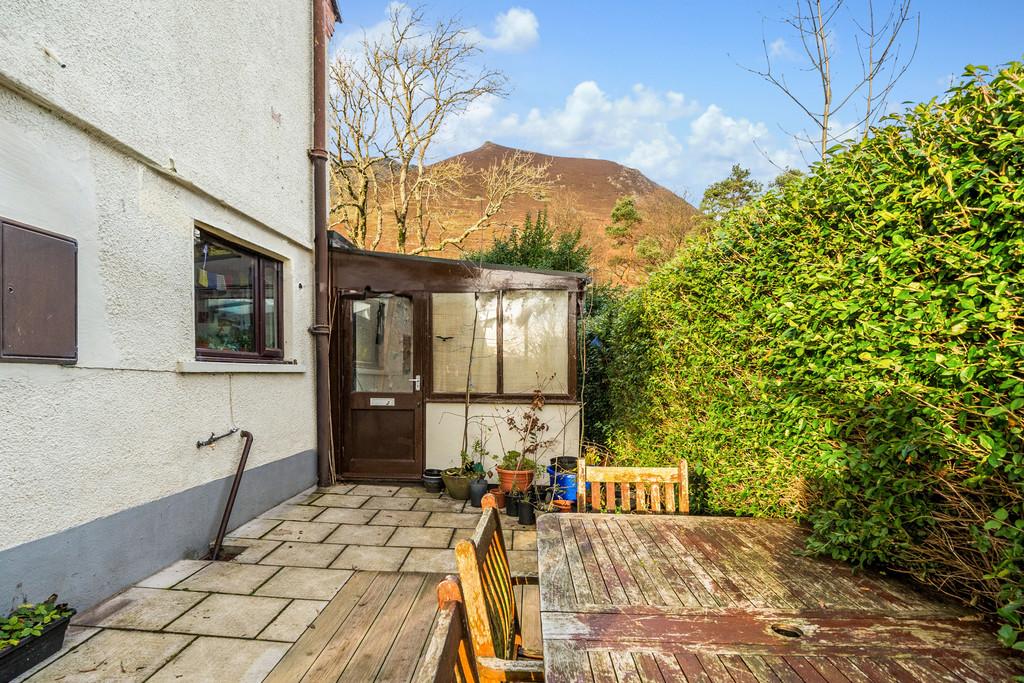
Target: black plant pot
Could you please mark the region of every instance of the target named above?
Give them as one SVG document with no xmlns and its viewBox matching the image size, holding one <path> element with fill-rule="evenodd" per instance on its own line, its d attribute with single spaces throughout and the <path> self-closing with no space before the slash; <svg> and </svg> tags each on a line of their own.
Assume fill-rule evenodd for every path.
<svg viewBox="0 0 1024 683">
<path fill-rule="evenodd" d="M 525 499 L 520 502 L 518 509 L 518 522 L 523 525 L 533 525 L 536 520 L 534 507 L 531 500 Z"/>
<path fill-rule="evenodd" d="M 469 484 L 470 496 L 470 503 L 472 507 L 479 508 L 482 506 L 482 497 L 488 492 L 488 482 L 484 479 L 479 479 L 475 480 L 471 480 Z"/>
<path fill-rule="evenodd" d="M 23 639 L 15 646 L 0 650 L 0 681 L 9 681 L 28 670 L 59 651 L 62 647 L 66 631 L 74 611 L 72 615 L 53 622 L 45 626 L 39 636 L 34 636 Z"/>
<path fill-rule="evenodd" d="M 521 494 L 517 492 L 506 493 L 506 514 L 514 517 L 518 515 L 518 512 Z"/>
<path fill-rule="evenodd" d="M 430 493 L 440 493 L 443 489 L 442 471 L 438 469 L 424 469 L 422 476 L 422 482 L 426 491 Z"/>
</svg>

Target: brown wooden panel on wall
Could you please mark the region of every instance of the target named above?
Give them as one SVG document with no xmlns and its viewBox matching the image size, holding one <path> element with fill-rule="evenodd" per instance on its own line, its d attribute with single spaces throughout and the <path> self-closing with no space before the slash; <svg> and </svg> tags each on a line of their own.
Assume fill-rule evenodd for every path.
<svg viewBox="0 0 1024 683">
<path fill-rule="evenodd" d="M 0 278 L 3 290 L 0 294 L 0 360 L 61 363 L 74 363 L 77 359 L 77 243 L 71 239 L 9 221 L 3 221 L 0 225 Z"/>
</svg>

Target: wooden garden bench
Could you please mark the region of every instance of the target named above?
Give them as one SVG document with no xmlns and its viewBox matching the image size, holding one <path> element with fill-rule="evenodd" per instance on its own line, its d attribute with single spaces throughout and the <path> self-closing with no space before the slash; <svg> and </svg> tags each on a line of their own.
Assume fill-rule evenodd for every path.
<svg viewBox="0 0 1024 683">
<path fill-rule="evenodd" d="M 437 591 L 439 612 L 426 650 L 421 660 L 415 683 L 477 683 L 476 668 L 467 634 L 462 595 L 459 579 L 454 576 L 448 576 L 438 584 Z"/>
<path fill-rule="evenodd" d="M 579 458 L 577 474 L 577 511 L 582 512 L 591 511 L 615 512 L 618 506 L 625 512 L 632 512 L 631 492 L 635 498 L 635 511 L 642 512 L 689 514 L 688 465 L 686 459 L 680 460 L 677 467 L 608 467 L 588 466 L 583 458 Z M 620 489 L 617 503 L 616 483 Z M 590 483 L 589 496 L 586 488 Z"/>
<path fill-rule="evenodd" d="M 537 584 L 537 575 L 512 576 L 495 498 L 489 494 L 482 500 L 483 513 L 472 538 L 460 540 L 455 549 L 456 561 L 461 581 L 463 602 L 478 681 L 544 681 L 544 669 L 539 653 L 524 650 L 520 622 L 515 600 L 514 585 Z"/>
</svg>

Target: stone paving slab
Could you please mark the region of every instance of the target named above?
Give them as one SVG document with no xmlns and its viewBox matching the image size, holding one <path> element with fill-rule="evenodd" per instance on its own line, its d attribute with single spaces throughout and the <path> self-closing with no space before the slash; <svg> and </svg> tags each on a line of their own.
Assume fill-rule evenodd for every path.
<svg viewBox="0 0 1024 683">
<path fill-rule="evenodd" d="M 418 499 L 407 497 L 404 498 L 375 496 L 370 498 L 362 507 L 362 509 L 395 510 L 411 510 Z"/>
<path fill-rule="evenodd" d="M 52 664 L 29 678 L 32 683 L 53 683 L 57 681 L 69 683 L 133 683 L 145 681 L 192 641 L 193 636 L 158 632 L 114 630 L 104 630 L 82 643 Z"/>
<path fill-rule="evenodd" d="M 281 545 L 282 541 L 277 541 L 253 539 L 226 537 L 224 543 L 227 546 L 240 546 L 246 549 L 241 554 L 233 558 L 231 562 L 246 564 L 252 564 L 257 563 L 276 548 Z"/>
<path fill-rule="evenodd" d="M 260 683 L 283 656 L 289 647 L 288 643 L 224 638 L 201 637 L 194 640 L 170 663 L 149 679 L 148 683 L 214 682 L 219 683 Z"/>
<path fill-rule="evenodd" d="M 274 519 L 298 521 L 310 521 L 324 511 L 325 507 L 306 505 L 283 504 L 265 512 L 261 517 L 268 519 Z"/>
<path fill-rule="evenodd" d="M 398 486 L 376 485 L 366 485 L 364 484 L 355 486 L 350 493 L 354 495 L 377 496 L 394 496 L 402 487 Z"/>
<path fill-rule="evenodd" d="M 433 527 L 462 528 L 474 529 L 480 521 L 480 513 L 457 513 L 435 512 L 430 514 L 429 519 L 426 520 L 426 526 Z M 504 518 L 503 521 L 502 519 L 504 529 Z"/>
<path fill-rule="evenodd" d="M 284 567 L 276 575 L 257 590 L 256 595 L 303 599 L 329 601 L 352 575 L 352 571 L 344 570 L 293 567 Z"/>
<path fill-rule="evenodd" d="M 258 639 L 293 642 L 297 640 L 328 603 L 327 601 L 294 600 L 259 634 Z"/>
<path fill-rule="evenodd" d="M 454 530 L 447 528 L 439 528 L 398 527 L 389 539 L 386 545 L 411 548 L 447 548 Z"/>
<path fill-rule="evenodd" d="M 369 500 L 369 496 L 344 495 L 332 494 L 325 494 L 317 500 L 318 506 L 329 507 L 354 508 L 359 508 Z"/>
<path fill-rule="evenodd" d="M 406 547 L 388 547 L 348 545 L 331 567 L 337 569 L 345 569 L 367 571 L 399 571 L 410 550 Z"/>
<path fill-rule="evenodd" d="M 262 539 L 271 540 L 317 542 L 321 542 L 331 534 L 337 526 L 332 523 L 289 521 L 283 521 L 264 535 Z"/>
<path fill-rule="evenodd" d="M 159 630 L 178 617 L 204 598 L 207 594 L 199 592 L 195 593 L 158 589 L 133 587 L 115 596 L 75 618 L 74 623 L 89 626 L 146 630 Z"/>
<path fill-rule="evenodd" d="M 404 572 L 453 573 L 457 571 L 454 552 L 449 548 L 439 549 L 413 548 L 408 555 L 400 570 Z"/>
<path fill-rule="evenodd" d="M 314 520 L 319 522 L 364 525 L 368 523 L 377 513 L 377 509 L 354 509 L 348 508 L 328 507 Z"/>
<path fill-rule="evenodd" d="M 209 564 L 209 561 L 191 560 L 180 560 L 138 583 L 137 587 L 156 588 L 169 588 L 195 573 Z"/>
<path fill-rule="evenodd" d="M 412 509 L 434 512 L 462 512 L 466 504 L 465 501 L 459 501 L 448 498 L 440 499 L 422 498 L 415 501 L 415 504 Z"/>
<path fill-rule="evenodd" d="M 166 627 L 166 631 L 219 636 L 247 638 L 254 638 L 287 607 L 289 600 L 278 598 L 241 595 L 212 594 Z"/>
<path fill-rule="evenodd" d="M 401 526 L 422 527 L 431 513 L 424 511 L 400 511 L 380 510 L 369 523 L 371 525 L 380 525 Z"/>
<path fill-rule="evenodd" d="M 397 491 L 394 495 L 398 497 L 429 498 L 437 499 L 441 497 L 442 493 L 431 493 L 421 486 L 404 486 Z"/>
<path fill-rule="evenodd" d="M 190 577 L 176 585 L 175 589 L 182 591 L 200 591 L 242 594 L 250 594 L 277 572 L 279 568 L 275 567 L 251 564 L 242 564 L 231 562 L 214 562 Z"/>
<path fill-rule="evenodd" d="M 261 537 L 280 523 L 280 520 L 256 518 L 227 533 L 227 536 L 239 538 L 248 538 L 257 539 Z"/>
<path fill-rule="evenodd" d="M 339 544 L 350 544 L 364 546 L 384 546 L 395 530 L 394 526 L 339 525 L 336 531 L 328 537 L 327 542 Z"/>
<path fill-rule="evenodd" d="M 334 561 L 344 548 L 344 545 L 323 543 L 284 542 L 259 562 L 264 565 L 289 566 L 321 568 L 326 568 Z"/>
</svg>

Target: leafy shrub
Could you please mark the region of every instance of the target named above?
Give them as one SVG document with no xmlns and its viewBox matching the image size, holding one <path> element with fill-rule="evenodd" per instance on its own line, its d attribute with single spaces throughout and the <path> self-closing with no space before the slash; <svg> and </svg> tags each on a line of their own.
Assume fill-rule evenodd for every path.
<svg viewBox="0 0 1024 683">
<path fill-rule="evenodd" d="M 22 640 L 29 637 L 39 636 L 46 625 L 73 614 L 72 610 L 68 609 L 66 604 L 55 604 L 56 596 L 53 596 L 50 600 L 36 604 L 24 604 L 13 612 L 5 619 L 0 619 L 0 651 L 8 647 L 14 647 Z"/>
<path fill-rule="evenodd" d="M 625 300 L 614 321 L 615 358 L 609 371 L 616 414 L 611 443 L 621 461 L 638 464 L 664 464 L 684 455 L 691 459 L 697 510 L 706 512 L 798 517 L 812 523 L 811 549 L 859 565 L 890 565 L 945 593 L 998 610 L 1005 623 L 999 635 L 1012 646 L 1021 634 L 1024 591 L 1024 249 L 1024 65 L 1015 62 L 994 73 L 974 66 L 944 100 L 921 104 L 889 120 L 866 141 L 836 150 L 806 178 L 793 180 L 725 218 Z"/>
</svg>

